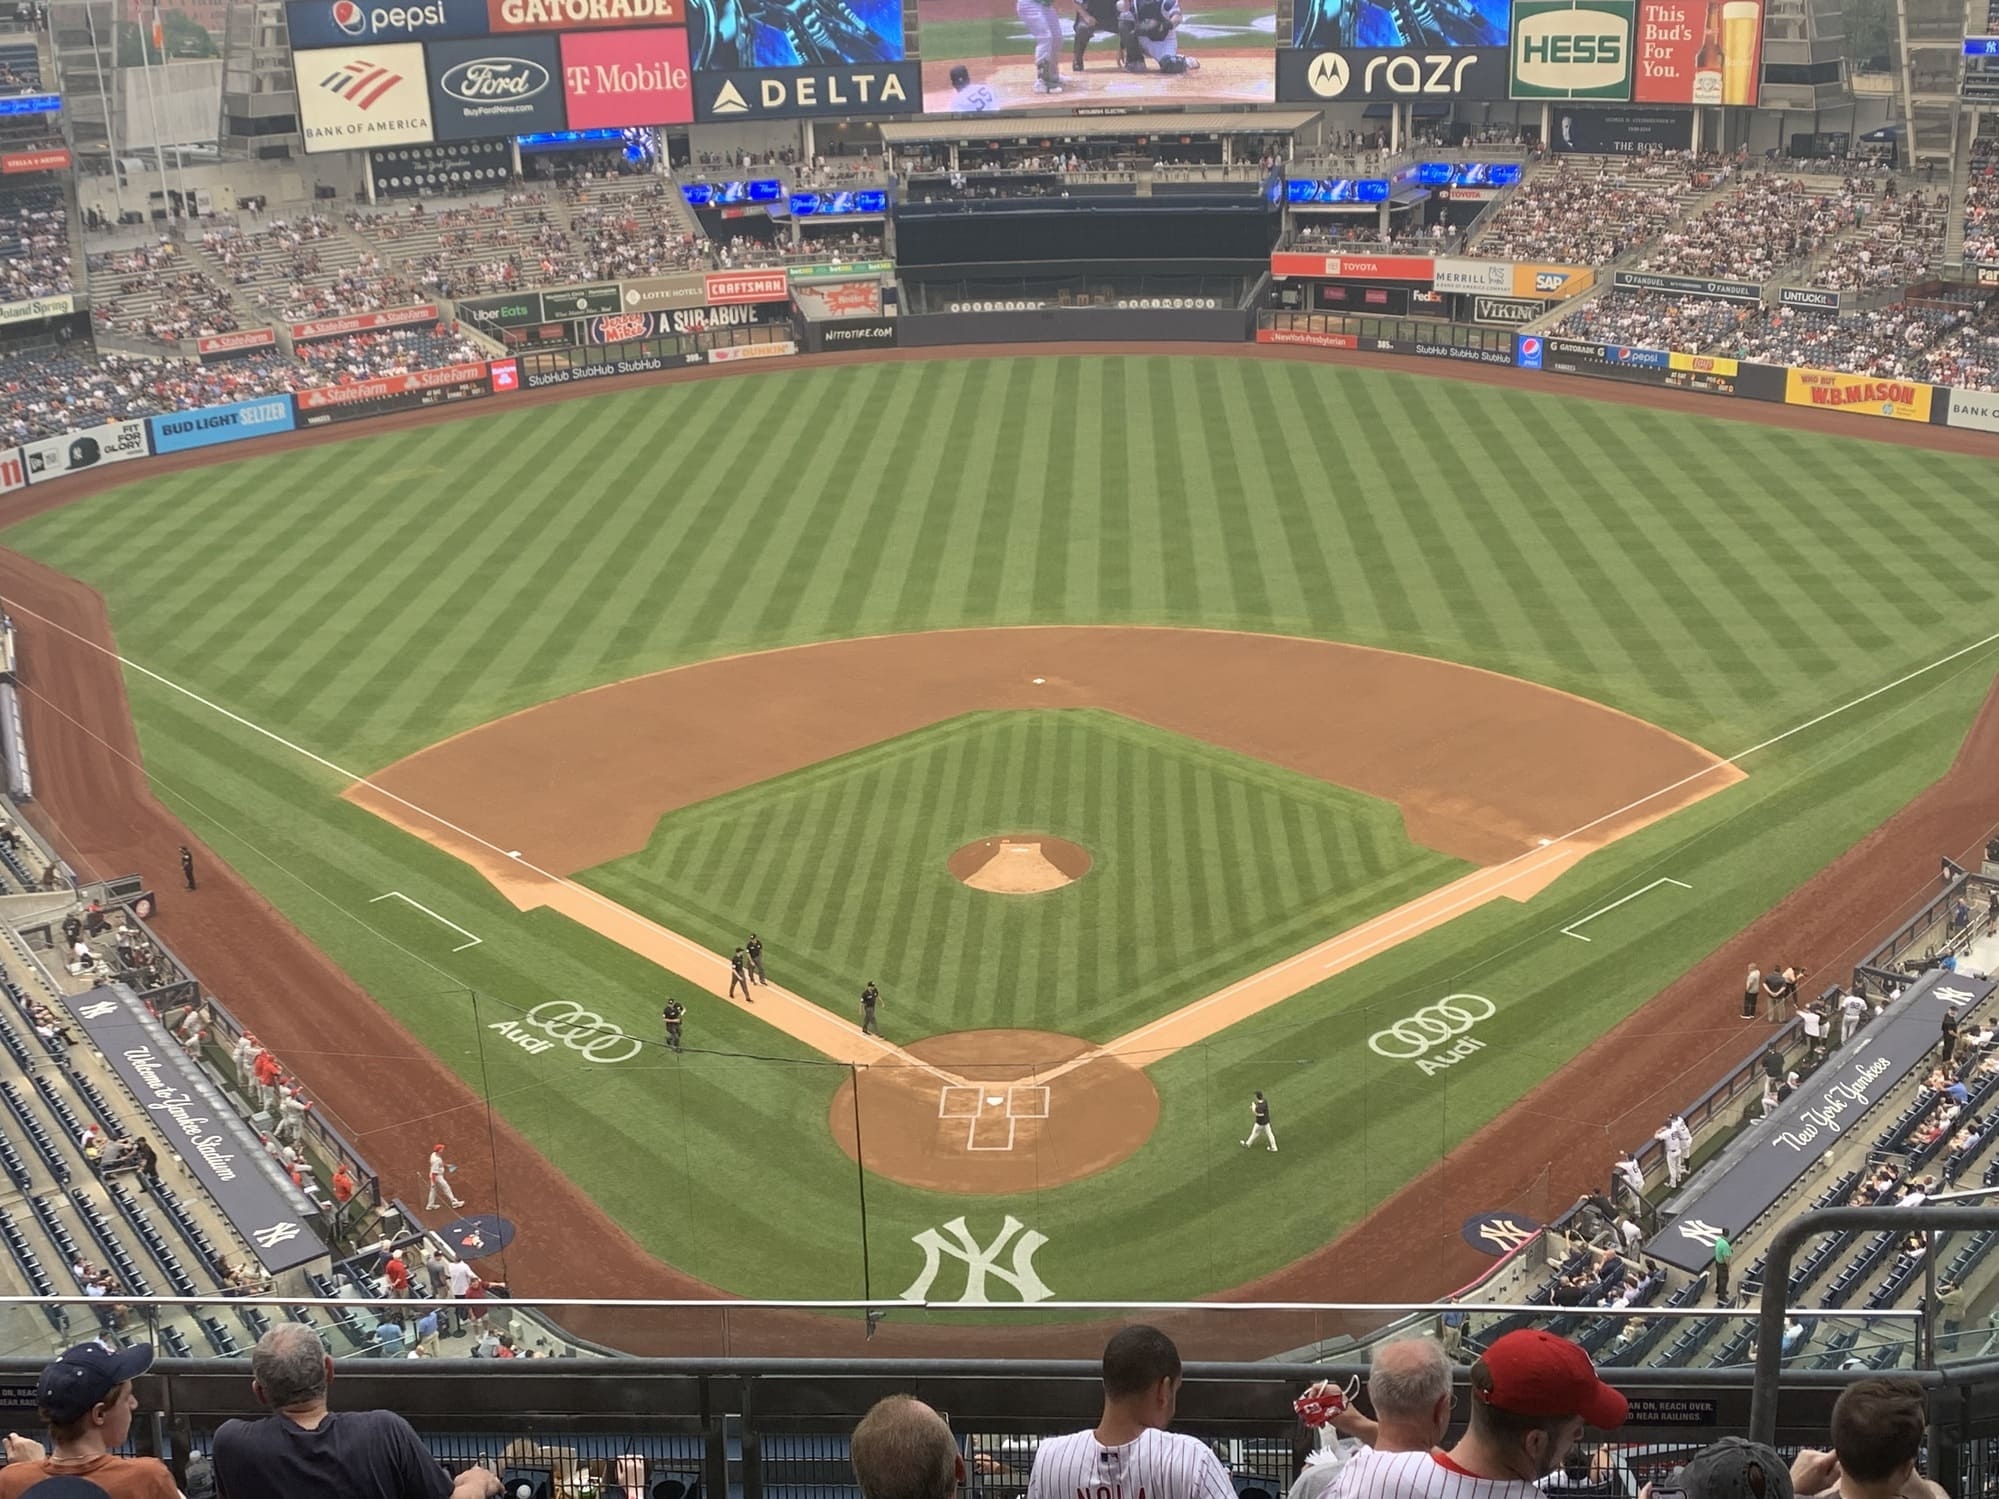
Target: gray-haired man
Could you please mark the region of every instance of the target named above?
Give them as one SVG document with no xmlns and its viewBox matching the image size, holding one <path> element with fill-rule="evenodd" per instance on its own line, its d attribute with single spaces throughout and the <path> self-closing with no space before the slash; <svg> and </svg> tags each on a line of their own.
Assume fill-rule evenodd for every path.
<svg viewBox="0 0 1999 1499">
<path fill-rule="evenodd" d="M 1415 1336 L 1392 1340 L 1375 1351 L 1368 1379 L 1368 1396 L 1376 1414 L 1373 1421 L 1348 1405 L 1328 1415 L 1322 1428 L 1358 1440 L 1382 1452 L 1428 1452 L 1437 1446 L 1447 1430 L 1451 1419 L 1453 1366 L 1440 1343 L 1429 1337 Z M 1325 1447 L 1310 1457 L 1287 1499 L 1317 1499 L 1334 1483 L 1341 1466 Z M 1322 1382 L 1307 1391 L 1307 1400 L 1332 1388 Z"/>
</svg>

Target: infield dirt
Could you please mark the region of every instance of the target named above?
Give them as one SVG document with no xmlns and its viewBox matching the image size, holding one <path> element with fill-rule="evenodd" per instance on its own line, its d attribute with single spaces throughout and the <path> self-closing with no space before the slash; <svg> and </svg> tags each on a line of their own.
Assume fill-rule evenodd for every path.
<svg viewBox="0 0 1999 1499">
<path fill-rule="evenodd" d="M 1222 1293 L 1217 1299 L 1393 1301 L 1447 1293 L 1491 1264 L 1458 1237 L 1465 1213 L 1512 1198 L 1552 1172 L 1544 1190 L 1558 1202 L 1603 1179 L 1618 1146 L 1649 1132 L 1662 1111 L 1727 1075 L 1745 1051 L 1737 1010 L 1741 957 L 1783 951 L 1822 973 L 1856 957 L 1934 875 L 1939 854 L 1976 861 L 1999 777 L 1999 691 L 1987 698 L 1948 774 L 1774 908 L 1764 914 L 1337 1241 L 1273 1274 Z M 425 1166 L 406 1118 L 383 1119 L 385 1098 L 409 1099 L 428 1122 L 485 1128 L 485 1104 L 169 813 L 147 784 L 102 601 L 87 587 L 12 552 L 0 552 L 0 593 L 22 625 L 23 708 L 39 789 L 27 815 L 87 874 L 169 874 L 181 843 L 195 847 L 203 875 L 199 897 L 168 896 L 157 919 L 161 933 L 233 1010 L 281 1055 L 291 1055 L 321 1107 L 376 1159 L 388 1191 L 414 1198 Z M 521 1233 L 497 1264 L 518 1295 L 712 1297 L 720 1294 L 654 1259 L 501 1120 L 494 1121 L 495 1155 L 466 1160 L 459 1184 L 516 1220 Z M 578 1334 L 650 1354 L 1096 1355 L 1103 1328 L 1082 1322 L 1011 1328 L 884 1321 L 868 1343 L 858 1319 L 720 1308 L 644 1315 L 612 1309 L 568 1318 Z M 1994 457 L 1999 451 L 1983 434 L 1563 378 L 1453 365 L 1421 374 Z M 1355 1328 L 1339 1320 L 1233 1314 L 1163 1316 L 1190 1358 L 1250 1357 Z M 131 478 L 240 457 L 225 448 L 27 490 L 0 503 L 0 523 L 9 523 Z M 1060 346 L 1011 352 L 1218 355 L 1215 346 Z M 639 377 L 511 397 L 511 405 L 535 404 L 661 381 Z M 366 429 L 418 426 L 498 409 L 481 405 L 407 413 Z M 356 434 L 331 430 L 262 441 L 249 451 L 266 454 Z M 1412 373 L 1404 360 L 1346 354 L 1328 361 Z M 965 357 L 967 350 L 813 359 L 815 366 L 885 357 Z M 1327 358 L 1308 351 L 1229 349 L 1234 357 Z M 758 374 L 724 366 L 725 379 Z"/>
</svg>

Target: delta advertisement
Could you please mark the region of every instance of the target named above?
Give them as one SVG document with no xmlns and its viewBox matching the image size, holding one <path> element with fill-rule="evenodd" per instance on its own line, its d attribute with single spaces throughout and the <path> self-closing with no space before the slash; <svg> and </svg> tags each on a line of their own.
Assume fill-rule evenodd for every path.
<svg viewBox="0 0 1999 1499">
<path fill-rule="evenodd" d="M 33 484 L 45 482 L 90 468 L 149 457 L 145 420 L 126 420 L 101 425 L 85 430 L 22 445 L 26 482 Z"/>
<path fill-rule="evenodd" d="M 295 428 L 292 397 L 282 395 L 156 416 L 148 418 L 154 452 L 162 455 L 291 431 Z"/>
<path fill-rule="evenodd" d="M 1934 388 L 1919 382 L 1804 368 L 1786 369 L 1784 400 L 1788 404 L 1833 409 L 1853 414 L 1914 422 L 1930 422 Z"/>
<path fill-rule="evenodd" d="M 311 427 L 487 395 L 490 391 L 487 364 L 477 362 L 304 390 L 296 393 L 299 426 Z"/>
<path fill-rule="evenodd" d="M 696 76 L 696 119 L 706 124 L 748 119 L 858 118 L 916 114 L 922 107 L 921 65 L 913 61 L 821 67 L 701 73 Z"/>
<path fill-rule="evenodd" d="M 300 129 L 307 154 L 385 146 L 429 143 L 433 137 L 432 114 L 423 45 L 412 42 L 383 45 L 363 45 L 294 53 Z M 352 1 L 336 0 L 336 8 Z"/>
</svg>

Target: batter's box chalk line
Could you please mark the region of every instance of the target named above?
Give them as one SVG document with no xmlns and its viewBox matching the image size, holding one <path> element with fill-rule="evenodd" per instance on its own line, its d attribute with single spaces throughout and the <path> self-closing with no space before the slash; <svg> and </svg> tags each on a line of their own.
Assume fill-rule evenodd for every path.
<svg viewBox="0 0 1999 1499">
<path fill-rule="evenodd" d="M 940 1086 L 938 1112 L 939 1121 L 965 1122 L 967 1152 L 1009 1152 L 1015 1147 L 1018 1121 L 1046 1119 L 1050 1113 L 1050 1089 L 1045 1085 L 1003 1085 L 996 1083 L 984 1085 L 949 1084 Z"/>
</svg>

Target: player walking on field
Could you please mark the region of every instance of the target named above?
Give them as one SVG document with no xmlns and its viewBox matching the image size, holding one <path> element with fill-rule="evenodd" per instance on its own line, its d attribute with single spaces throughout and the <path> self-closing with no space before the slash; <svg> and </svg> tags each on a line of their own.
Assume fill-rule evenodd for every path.
<svg viewBox="0 0 1999 1499">
<path fill-rule="evenodd" d="M 1269 1151 L 1274 1152 L 1278 1149 L 1271 1125 L 1271 1112 L 1267 1101 L 1261 1091 L 1255 1091 L 1251 1103 L 1253 1124 L 1250 1136 L 1240 1143 L 1245 1147 L 1253 1145 L 1260 1135 L 1266 1141 Z"/>
<path fill-rule="evenodd" d="M 1032 90 L 1038 94 L 1058 93 L 1064 91 L 1059 62 L 1062 46 L 1060 18 L 1051 0 L 1016 0 L 1016 14 L 1035 44 L 1036 81 Z"/>
<path fill-rule="evenodd" d="M 749 975 L 749 961 L 745 948 L 738 946 L 731 959 L 731 977 L 727 996 L 733 999 L 739 987 L 746 1002 L 751 1002 Z"/>
<path fill-rule="evenodd" d="M 1182 1377 L 1180 1356 L 1171 1339 L 1153 1327 L 1139 1325 L 1122 1329 L 1108 1342 L 1102 1359 L 1103 1413 L 1096 1429 L 1043 1441 L 1035 1453 L 1025 1499 L 1191 1499 L 1234 1499 L 1234 1485 L 1212 1450 L 1196 1438 L 1166 1431 L 1174 1418 Z"/>
<path fill-rule="evenodd" d="M 860 996 L 863 1033 L 880 1035 L 876 1017 L 876 1010 L 879 999 L 879 991 L 873 980 L 868 980 Z"/>
<path fill-rule="evenodd" d="M 448 1166 L 444 1158 L 444 1143 L 436 1143 L 430 1155 L 428 1170 L 428 1191 L 426 1207 L 428 1211 L 438 1211 L 440 1195 L 453 1208 L 463 1207 L 462 1200 L 455 1194 L 448 1180 L 448 1172 L 456 1168 Z"/>
<path fill-rule="evenodd" d="M 744 946 L 749 960 L 751 977 L 758 985 L 767 985 L 762 959 L 763 945 L 759 936 L 752 931 Z"/>
</svg>

